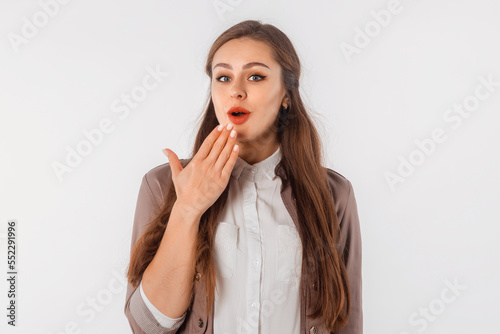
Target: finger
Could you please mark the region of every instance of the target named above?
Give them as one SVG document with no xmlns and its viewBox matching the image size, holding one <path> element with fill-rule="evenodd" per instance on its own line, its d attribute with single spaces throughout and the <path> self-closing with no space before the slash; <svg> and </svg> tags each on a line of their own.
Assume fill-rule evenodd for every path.
<svg viewBox="0 0 500 334">
<path fill-rule="evenodd" d="M 193 158 L 204 160 L 209 154 L 215 141 L 219 137 L 222 132 L 218 130 L 219 126 L 218 124 L 212 131 L 205 139 L 200 147 L 198 151 Z"/>
<path fill-rule="evenodd" d="M 237 132 L 233 129 L 229 132 L 229 136 L 222 151 L 219 155 L 216 162 L 215 163 L 214 168 L 221 173 L 223 168 L 230 157 L 232 151 L 235 143 L 236 142 Z"/>
<path fill-rule="evenodd" d="M 215 165 L 215 163 L 224 147 L 225 147 L 227 139 L 232 129 L 228 129 L 226 125 L 222 131 L 221 135 L 219 136 L 213 145 L 208 156 L 207 156 L 205 160 L 211 165 Z"/>
<path fill-rule="evenodd" d="M 177 156 L 174 152 L 169 149 L 164 149 L 163 151 L 165 155 L 167 155 L 168 160 L 171 167 L 172 175 L 173 178 L 177 178 L 177 176 L 183 169 L 183 168 Z"/>
<path fill-rule="evenodd" d="M 229 179 L 239 154 L 239 148 L 237 144 L 233 144 L 232 147 L 230 156 L 223 168 L 221 173 L 224 178 Z"/>
</svg>

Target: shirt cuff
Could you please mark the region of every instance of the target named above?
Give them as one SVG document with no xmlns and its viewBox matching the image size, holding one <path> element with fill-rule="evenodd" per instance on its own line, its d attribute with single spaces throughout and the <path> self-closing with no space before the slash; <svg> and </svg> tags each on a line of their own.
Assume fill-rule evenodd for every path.
<svg viewBox="0 0 500 334">
<path fill-rule="evenodd" d="M 140 292 L 143 299 L 146 305 L 160 325 L 167 328 L 172 328 L 182 320 L 184 319 L 187 313 L 187 310 L 181 317 L 177 318 L 171 318 L 165 315 L 154 306 L 149 300 L 145 294 L 142 287 L 142 282 L 141 280 L 140 287 Z"/>
</svg>

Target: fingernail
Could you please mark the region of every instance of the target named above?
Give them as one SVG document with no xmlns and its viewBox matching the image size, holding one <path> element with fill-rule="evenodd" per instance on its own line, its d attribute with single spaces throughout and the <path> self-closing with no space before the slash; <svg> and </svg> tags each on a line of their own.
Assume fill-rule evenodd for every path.
<svg viewBox="0 0 500 334">
<path fill-rule="evenodd" d="M 237 151 L 239 147 L 236 143 L 233 148 L 234 151 Z"/>
<path fill-rule="evenodd" d="M 223 127 L 222 123 L 221 125 L 219 125 L 217 129 L 219 130 L 217 131 L 222 131 Z"/>
<path fill-rule="evenodd" d="M 234 131 L 233 129 L 230 134 L 231 137 L 235 137 L 236 133 L 235 129 Z"/>
<path fill-rule="evenodd" d="M 167 156 L 168 158 L 168 151 L 165 149 L 163 149 L 163 151 Z"/>
<path fill-rule="evenodd" d="M 228 123 L 227 126 L 227 130 L 231 130 L 233 126 L 231 123 Z"/>
</svg>

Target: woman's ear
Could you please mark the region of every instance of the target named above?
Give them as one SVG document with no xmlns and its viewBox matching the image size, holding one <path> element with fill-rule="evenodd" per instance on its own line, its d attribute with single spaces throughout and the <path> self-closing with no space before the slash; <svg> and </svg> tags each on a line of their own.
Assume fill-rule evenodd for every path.
<svg viewBox="0 0 500 334">
<path fill-rule="evenodd" d="M 288 95 L 285 95 L 284 99 L 283 97 L 282 105 L 285 109 L 286 108 L 289 106 L 289 99 Z"/>
</svg>

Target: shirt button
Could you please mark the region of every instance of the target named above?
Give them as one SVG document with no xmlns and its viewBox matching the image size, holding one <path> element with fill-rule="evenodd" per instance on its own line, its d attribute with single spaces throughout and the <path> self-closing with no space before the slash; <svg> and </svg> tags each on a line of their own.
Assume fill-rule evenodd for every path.
<svg viewBox="0 0 500 334">
<path fill-rule="evenodd" d="M 255 266 L 258 266 L 259 264 L 259 260 L 254 260 L 253 262 Z"/>
<path fill-rule="evenodd" d="M 204 324 L 203 320 L 201 318 L 198 320 L 198 324 L 199 328 L 202 328 Z"/>
<path fill-rule="evenodd" d="M 257 307 L 257 303 L 253 303 L 251 304 L 252 308 L 256 309 Z"/>
<path fill-rule="evenodd" d="M 256 173 L 257 171 L 257 169 L 255 168 L 253 168 L 251 169 L 252 173 Z"/>
<path fill-rule="evenodd" d="M 316 327 L 312 326 L 314 327 L 311 327 L 309 333 L 312 334 L 316 334 L 317 332 L 317 331 Z"/>
</svg>

